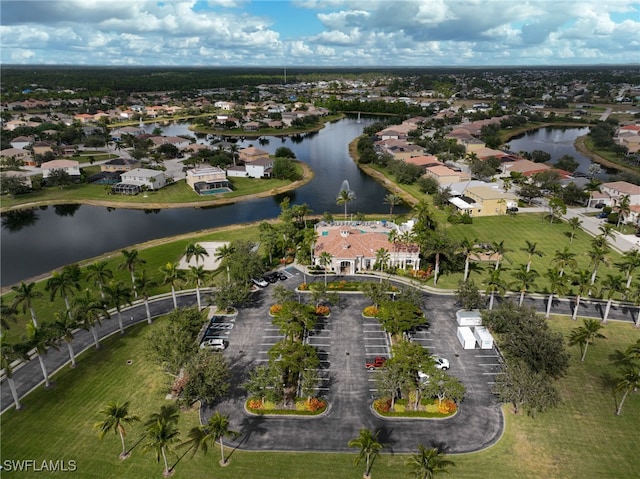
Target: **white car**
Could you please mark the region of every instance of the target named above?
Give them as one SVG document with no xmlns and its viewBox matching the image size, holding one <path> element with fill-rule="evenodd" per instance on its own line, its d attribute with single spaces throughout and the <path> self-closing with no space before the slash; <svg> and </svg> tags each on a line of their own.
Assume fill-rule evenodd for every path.
<svg viewBox="0 0 640 479">
<path fill-rule="evenodd" d="M 251 282 L 257 286 L 264 288 L 264 287 L 268 286 L 269 283 L 263 279 L 259 279 L 253 278 L 255 279 L 251 279 Z"/>
<path fill-rule="evenodd" d="M 208 349 L 218 351 L 225 350 L 228 345 L 228 343 L 222 339 L 216 338 L 210 338 L 212 339 L 207 339 L 203 341 L 200 345 L 200 349 Z"/>
<path fill-rule="evenodd" d="M 450 365 L 449 361 L 448 359 L 433 355 L 432 358 L 434 360 L 436 368 L 438 369 L 445 370 L 445 371 L 449 369 Z"/>
</svg>

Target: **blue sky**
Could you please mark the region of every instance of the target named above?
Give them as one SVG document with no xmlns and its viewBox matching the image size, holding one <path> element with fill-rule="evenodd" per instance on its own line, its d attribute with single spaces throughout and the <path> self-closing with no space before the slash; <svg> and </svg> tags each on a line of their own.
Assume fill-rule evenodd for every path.
<svg viewBox="0 0 640 479">
<path fill-rule="evenodd" d="M 640 0 L 298 0 L 294 1 L 252 0 L 0 0 L 0 61 L 4 64 L 139 65 L 170 66 L 431 66 L 640 64 Z"/>
</svg>

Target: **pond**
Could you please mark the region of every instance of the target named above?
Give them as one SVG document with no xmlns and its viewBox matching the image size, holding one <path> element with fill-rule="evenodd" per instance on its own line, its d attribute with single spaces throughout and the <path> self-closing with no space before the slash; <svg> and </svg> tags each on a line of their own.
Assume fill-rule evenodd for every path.
<svg viewBox="0 0 640 479">
<path fill-rule="evenodd" d="M 149 240 L 237 223 L 251 222 L 278 217 L 279 205 L 286 195 L 257 199 L 224 206 L 199 209 L 135 210 L 73 205 L 38 208 L 2 216 L 1 284 L 5 286 L 45 273 L 55 268 Z M 388 190 L 360 171 L 348 154 L 348 143 L 362 133 L 363 128 L 378 119 L 363 117 L 359 123 L 355 118 L 346 118 L 327 125 L 320 131 L 294 137 L 268 137 L 262 141 L 246 139 L 238 144 L 242 147 L 252 145 L 272 153 L 281 146 L 292 149 L 298 159 L 308 164 L 315 173 L 314 180 L 287 195 L 293 204 L 307 203 L 316 215 L 328 211 L 338 216 L 345 210 L 335 202 L 343 182 L 347 181 L 356 198 L 348 207 L 349 212 L 386 213 L 389 207 L 382 202 Z M 189 134 L 186 124 L 169 125 L 164 134 Z M 401 213 L 408 210 L 401 205 L 394 208 L 394 212 Z M 146 126 L 152 130 L 156 125 Z"/>
</svg>

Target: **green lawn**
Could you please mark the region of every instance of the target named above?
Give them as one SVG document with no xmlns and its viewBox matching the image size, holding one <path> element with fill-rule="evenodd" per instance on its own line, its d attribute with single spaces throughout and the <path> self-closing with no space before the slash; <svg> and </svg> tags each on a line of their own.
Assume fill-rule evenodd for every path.
<svg viewBox="0 0 640 479">
<path fill-rule="evenodd" d="M 559 408 L 533 418 L 514 415 L 505 407 L 507 429 L 498 444 L 482 452 L 452 456 L 455 463 L 451 476 L 461 479 L 484 478 L 610 478 L 615 479 L 636 477 L 640 466 L 637 444 L 640 439 L 640 394 L 630 394 L 620 417 L 614 415 L 615 403 L 611 392 L 601 385 L 600 375 L 611 371 L 607 357 L 616 349 L 623 349 L 640 335 L 630 324 L 610 322 L 602 332 L 608 337 L 590 348 L 585 363 L 579 363 L 577 349 L 571 349 L 572 361 L 567 376 L 558 382 L 564 402 Z M 99 418 L 98 411 L 108 400 L 129 400 L 133 412 L 144 419 L 163 405 L 168 379 L 141 355 L 141 340 L 149 326 L 139 325 L 128 330 L 126 336 L 117 335 L 104 342 L 100 351 L 91 350 L 81 356 L 75 369 L 65 368 L 53 377 L 57 385 L 51 391 L 39 388 L 24 399 L 22 412 L 9 411 L 1 416 L 1 459 L 76 460 L 80 478 L 124 477 L 140 479 L 161 477 L 162 467 L 151 453 L 143 453 L 141 445 L 136 446 L 128 460 L 119 461 L 120 442 L 116 435 L 108 435 L 101 442 L 92 426 Z M 318 478 L 360 478 L 364 466 L 353 466 L 354 454 L 233 452 L 230 466 L 223 468 L 218 467 L 219 450 L 213 449 L 206 456 L 186 457 L 176 467 L 175 478 Z M 386 453 L 374 463 L 373 476 L 380 479 L 408 477 L 404 462 L 405 456 Z M 182 437 L 198 420 L 196 411 L 183 412 L 179 425 Z M 549 324 L 566 335 L 577 324 L 568 319 L 553 317 Z M 127 443 L 132 446 L 140 439 L 143 427 L 137 424 L 128 429 Z M 10 474 L 5 472 L 2 477 L 36 478 L 41 475 L 33 473 Z"/>
<path fill-rule="evenodd" d="M 548 284 L 544 277 L 545 272 L 552 266 L 555 252 L 569 246 L 571 251 L 575 253 L 579 269 L 590 269 L 587 253 L 590 249 L 591 236 L 581 230 L 577 230 L 572 244 L 569 236 L 571 229 L 565 222 L 550 224 L 548 220 L 544 221 L 542 214 L 531 214 L 519 213 L 513 216 L 497 216 L 474 218 L 472 224 L 448 225 L 446 231 L 449 238 L 454 241 L 459 241 L 465 238 L 472 240 L 477 239 L 479 243 L 490 243 L 503 240 L 508 250 L 501 265 L 503 272 L 502 279 L 511 285 L 513 281 L 512 272 L 528 261 L 528 254 L 521 248 L 525 248 L 527 240 L 534 243 L 544 256 L 534 256 L 532 266 L 540 275 L 536 281 L 532 290 L 538 292 L 545 292 Z M 481 289 L 490 269 L 494 266 L 493 262 L 484 264 L 476 263 L 477 270 L 472 269 L 470 276 Z M 439 287 L 455 289 L 462 278 L 462 272 L 443 275 L 438 282 Z M 607 274 L 616 272 L 613 265 L 621 256 L 613 250 L 609 255 L 610 266 L 601 266 L 598 270 L 598 278 L 604 278 Z"/>
</svg>

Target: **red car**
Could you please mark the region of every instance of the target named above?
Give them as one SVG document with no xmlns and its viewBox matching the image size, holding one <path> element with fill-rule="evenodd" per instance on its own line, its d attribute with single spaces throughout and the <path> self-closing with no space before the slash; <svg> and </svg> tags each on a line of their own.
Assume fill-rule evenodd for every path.
<svg viewBox="0 0 640 479">
<path fill-rule="evenodd" d="M 386 364 L 387 358 L 385 357 L 379 356 L 374 358 L 375 359 L 371 362 L 367 362 L 366 364 L 366 368 L 370 370 L 374 370 L 375 369 L 384 367 L 385 362 Z"/>
</svg>

